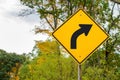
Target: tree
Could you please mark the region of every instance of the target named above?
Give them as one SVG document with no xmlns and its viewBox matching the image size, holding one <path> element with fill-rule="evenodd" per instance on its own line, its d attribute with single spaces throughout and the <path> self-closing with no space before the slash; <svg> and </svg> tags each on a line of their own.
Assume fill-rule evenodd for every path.
<svg viewBox="0 0 120 80">
<path fill-rule="evenodd" d="M 3 80 L 13 80 L 13 79 L 17 80 L 18 76 L 18 72 L 21 65 L 25 60 L 25 57 L 22 55 L 18 55 L 15 53 L 9 53 L 3 50 L 0 50 L 0 79 Z"/>
<path fill-rule="evenodd" d="M 60 24 L 60 23 L 64 21 L 76 11 L 80 8 L 84 9 L 94 17 L 94 18 L 98 16 L 98 15 L 102 15 L 100 13 L 100 11 L 105 10 L 107 9 L 104 9 L 108 7 L 101 7 L 107 4 L 108 2 L 107 0 L 105 1 L 101 0 L 97 1 L 87 0 L 59 0 L 55 1 L 51 0 L 21 0 L 22 4 L 23 4 L 31 8 L 36 10 L 37 12 L 38 13 L 39 13 L 41 19 L 46 20 L 47 23 L 46 24 L 50 25 L 45 27 L 49 28 L 47 29 L 52 28 L 50 29 L 55 30 Z M 99 4 L 102 3 L 104 4 Z M 41 33 L 41 30 L 40 31 Z"/>
<path fill-rule="evenodd" d="M 48 25 L 44 26 L 47 28 L 41 29 L 42 26 L 38 27 L 36 27 L 36 33 L 37 33 L 41 32 L 40 33 L 44 32 L 45 33 L 49 33 L 49 35 L 52 28 L 52 30 L 55 30 L 58 26 L 58 25 L 62 23 L 62 21 L 66 21 L 64 20 L 69 17 L 71 15 L 77 10 L 79 9 L 77 8 L 82 8 L 88 12 L 93 18 L 96 21 L 101 25 L 103 26 L 103 27 L 107 32 L 110 36 L 110 39 L 106 42 L 105 49 L 106 61 L 109 55 L 113 50 L 114 52 L 117 47 L 118 49 L 119 44 L 116 42 L 119 42 L 120 38 L 119 40 L 119 27 L 120 21 L 119 23 L 120 15 L 120 11 L 118 7 L 118 13 L 119 11 L 118 15 L 114 16 L 113 13 L 114 15 L 114 11 L 115 9 L 114 8 L 116 4 L 115 3 L 111 3 L 113 4 L 112 6 L 111 4 L 112 8 L 109 7 L 110 3 L 108 0 L 103 1 L 103 0 L 96 1 L 94 0 L 61 0 L 55 1 L 49 0 L 43 1 L 45 0 L 21 0 L 21 1 L 23 4 L 28 6 L 33 9 L 36 9 L 39 14 L 40 14 L 40 18 L 43 20 L 47 20 L 46 21 Z M 116 34 L 114 34 L 112 33 L 116 30 L 118 30 Z M 51 29 L 49 28 L 51 27 Z"/>
<path fill-rule="evenodd" d="M 33 59 L 29 61 L 29 63 L 22 65 L 22 66 L 19 73 L 20 80 L 52 80 L 50 79 L 55 80 L 73 80 L 77 79 L 77 71 L 76 73 L 77 65 L 75 61 L 72 61 L 74 60 L 70 57 L 68 57 L 64 55 L 60 55 L 60 56 L 56 54 L 56 53 L 58 49 L 57 48 L 53 48 L 57 45 L 55 41 L 45 41 L 47 42 L 42 42 L 38 44 L 38 48 L 39 46 L 41 50 L 41 54 Z M 47 46 L 47 47 L 44 46 L 48 45 Z M 66 65 L 67 64 L 69 65 Z"/>
<path fill-rule="evenodd" d="M 41 20 L 46 22 L 45 27 L 44 29 L 42 24 L 40 27 L 36 27 L 36 33 L 46 33 L 50 35 L 52 34 L 50 33 L 54 30 L 63 22 L 76 11 L 80 8 L 84 9 L 85 11 L 89 13 L 90 17 L 91 15 L 93 19 L 103 27 L 110 36 L 109 40 L 97 51 L 95 56 L 90 58 L 88 62 L 85 63 L 86 66 L 91 65 L 93 68 L 93 66 L 97 66 L 98 63 L 100 67 L 101 64 L 104 64 L 105 77 L 107 77 L 107 80 L 108 80 L 107 74 L 109 73 L 107 71 L 112 67 L 109 67 L 110 61 L 115 60 L 117 60 L 113 57 L 117 55 L 118 54 L 115 54 L 120 52 L 120 43 L 119 45 L 120 39 L 120 25 L 119 27 L 120 21 L 120 16 L 119 1 L 117 0 L 82 0 L 21 0 L 21 1 L 24 5 L 28 6 L 32 9 L 35 9 L 40 16 Z M 57 48 L 58 47 L 59 48 L 58 55 L 60 51 L 60 53 L 63 53 L 59 50 L 62 50 L 61 49 L 58 44 Z M 96 60 L 95 63 L 97 64 L 95 64 L 91 62 L 95 62 L 92 60 Z M 118 5 L 117 9 L 115 9 L 115 6 Z M 114 15 L 116 12 L 116 10 L 118 14 Z M 111 55 L 114 55 L 112 58 Z M 107 69 L 105 68 L 106 66 L 107 68 Z M 100 57 L 102 56 L 103 58 Z M 103 59 L 104 57 L 104 61 Z M 88 68 L 87 66 L 86 68 Z M 54 39 L 53 40 L 54 42 Z M 114 72 L 114 69 L 113 70 Z"/>
</svg>

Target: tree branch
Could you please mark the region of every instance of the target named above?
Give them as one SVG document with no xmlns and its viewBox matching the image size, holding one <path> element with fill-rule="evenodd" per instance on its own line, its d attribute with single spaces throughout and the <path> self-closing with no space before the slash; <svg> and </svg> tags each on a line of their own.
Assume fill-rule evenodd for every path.
<svg viewBox="0 0 120 80">
<path fill-rule="evenodd" d="M 54 28 L 51 24 L 47 18 L 48 17 L 44 17 L 47 22 L 54 31 Z"/>
<path fill-rule="evenodd" d="M 47 22 L 52 29 L 53 31 L 55 29 L 49 21 L 46 15 L 44 13 L 43 15 L 44 17 Z M 39 8 L 40 10 L 41 7 L 38 5 L 37 5 Z M 44 10 L 45 10 L 44 7 L 41 8 Z M 43 2 L 42 5 L 43 6 Z M 50 14 L 50 13 L 49 12 L 49 14 Z"/>
<path fill-rule="evenodd" d="M 115 35 L 115 39 L 111 46 L 110 51 L 111 54 L 112 50 L 115 46 L 118 39 L 117 35 Z"/>
<path fill-rule="evenodd" d="M 111 12 L 111 16 L 110 14 L 112 22 L 111 25 L 108 30 L 107 33 L 110 34 L 110 31 L 111 29 L 114 25 L 113 15 L 113 11 L 115 6 L 115 4 L 114 2 Z"/>
<path fill-rule="evenodd" d="M 118 0 L 109 0 L 115 3 L 120 4 L 120 1 Z"/>
</svg>

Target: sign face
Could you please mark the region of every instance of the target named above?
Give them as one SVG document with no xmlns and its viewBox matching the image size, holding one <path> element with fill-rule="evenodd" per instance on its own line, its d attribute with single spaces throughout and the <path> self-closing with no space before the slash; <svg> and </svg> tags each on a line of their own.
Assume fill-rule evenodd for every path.
<svg viewBox="0 0 120 80">
<path fill-rule="evenodd" d="M 79 11 L 78 11 L 73 15 L 65 22 L 58 28 L 53 32 L 53 35 L 66 50 L 77 60 L 80 64 L 88 58 L 101 44 L 107 40 L 109 36 L 108 35 L 88 14 L 84 11 L 80 9 Z"/>
</svg>

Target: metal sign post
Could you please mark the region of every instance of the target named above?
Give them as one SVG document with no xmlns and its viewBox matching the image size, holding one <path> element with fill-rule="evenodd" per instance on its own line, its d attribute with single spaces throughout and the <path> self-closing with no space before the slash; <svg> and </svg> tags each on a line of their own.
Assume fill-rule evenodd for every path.
<svg viewBox="0 0 120 80">
<path fill-rule="evenodd" d="M 78 80 L 82 80 L 81 71 L 81 64 L 78 64 Z"/>
</svg>

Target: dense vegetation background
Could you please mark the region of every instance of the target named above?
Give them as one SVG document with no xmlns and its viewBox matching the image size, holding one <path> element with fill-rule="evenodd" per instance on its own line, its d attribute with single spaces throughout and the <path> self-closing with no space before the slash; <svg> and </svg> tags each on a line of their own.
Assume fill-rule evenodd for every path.
<svg viewBox="0 0 120 80">
<path fill-rule="evenodd" d="M 70 16 L 76 11 L 80 8 L 84 9 L 97 23 L 103 27 L 103 28 L 110 36 L 109 40 L 104 44 L 87 60 L 82 64 L 82 79 L 85 80 L 119 80 L 120 78 L 120 1 L 118 0 L 21 0 L 21 4 L 28 6 L 30 9 L 30 14 L 31 12 L 32 14 L 31 9 L 37 13 L 39 14 L 41 21 L 41 25 L 35 27 L 35 33 L 38 34 L 48 35 L 50 37 L 45 41 L 36 41 L 36 44 L 31 53 L 27 54 L 19 55 L 14 54 L 16 53 L 8 53 L 3 50 L 0 51 L 0 80 L 77 80 L 77 67 L 78 63 L 64 50 L 62 46 L 60 46 L 58 42 L 51 36 L 51 33 L 57 28 Z M 21 15 L 25 15 L 27 14 L 23 14 Z"/>
</svg>

